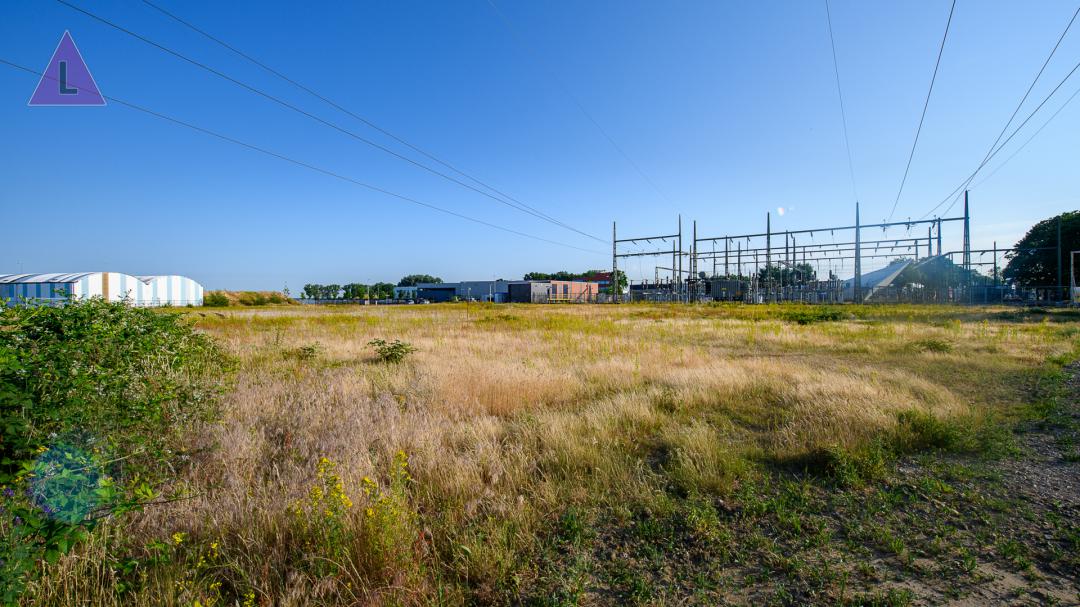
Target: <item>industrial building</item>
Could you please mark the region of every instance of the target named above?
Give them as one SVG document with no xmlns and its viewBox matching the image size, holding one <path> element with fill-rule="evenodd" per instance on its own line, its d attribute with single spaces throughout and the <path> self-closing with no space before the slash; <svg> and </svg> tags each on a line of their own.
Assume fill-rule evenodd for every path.
<svg viewBox="0 0 1080 607">
<path fill-rule="evenodd" d="M 516 303 L 587 303 L 596 301 L 599 293 L 599 283 L 580 281 L 552 280 L 535 280 L 533 281 L 517 281 L 510 284 L 509 301 Z"/>
<path fill-rule="evenodd" d="M 457 300 L 502 303 L 512 302 L 519 303 L 555 303 L 560 302 L 575 303 L 596 302 L 599 292 L 599 285 L 594 282 L 558 280 L 525 280 L 517 281 L 494 280 L 490 281 L 467 281 L 452 283 L 421 283 L 417 285 L 416 297 L 434 302 L 445 302 Z"/>
<path fill-rule="evenodd" d="M 20 274 L 0 275 L 0 300 L 10 305 L 26 302 L 53 304 L 63 303 L 70 297 L 80 299 L 100 297 L 108 301 L 126 301 L 137 306 L 170 306 L 202 305 L 204 292 L 202 285 L 189 278 L 175 275 L 137 276 L 114 272 L 84 272 L 76 273 Z"/>
<path fill-rule="evenodd" d="M 455 300 L 465 300 L 488 301 L 498 303 L 505 303 L 508 299 L 510 281 L 500 280 L 485 281 L 466 281 L 451 283 L 421 283 L 417 285 L 416 297 L 434 302 L 446 302 Z"/>
</svg>

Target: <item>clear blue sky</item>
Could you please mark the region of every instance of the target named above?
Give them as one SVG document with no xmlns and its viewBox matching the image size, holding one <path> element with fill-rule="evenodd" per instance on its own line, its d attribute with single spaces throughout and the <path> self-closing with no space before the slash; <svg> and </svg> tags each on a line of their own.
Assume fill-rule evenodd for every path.
<svg viewBox="0 0 1080 607">
<path fill-rule="evenodd" d="M 616 219 L 622 236 L 672 230 L 678 213 L 710 235 L 763 231 L 765 212 L 773 211 L 775 229 L 799 229 L 852 221 L 852 201 L 823 2 L 500 2 L 526 43 L 524 47 L 485 0 L 450 2 L 155 2 L 378 124 L 540 210 L 605 239 Z M 308 282 L 375 282 L 419 271 L 453 279 L 517 278 L 527 271 L 609 267 L 610 247 L 529 217 L 410 166 L 50 0 L 14 0 L 0 8 L 0 58 L 43 70 L 63 31 L 70 30 L 102 92 L 396 192 L 535 235 L 599 251 L 588 253 L 530 240 L 422 209 L 112 104 L 103 108 L 27 108 L 37 77 L 0 65 L 2 201 L 6 226 L 0 272 L 105 270 L 191 276 L 210 288 L 293 288 Z M 896 217 L 922 216 L 977 166 L 1076 8 L 1075 3 L 959 0 L 925 125 Z M 949 7 L 947 0 L 881 3 L 833 0 L 832 11 L 859 197 L 867 220 L 884 219 L 893 203 L 919 118 Z M 1078 100 L 994 177 L 972 191 L 974 245 L 1011 244 L 1036 220 L 1080 206 L 1080 105 Z M 72 0 L 76 4 L 356 132 L 396 147 L 395 143 L 226 51 L 139 2 Z M 1031 109 L 1080 59 L 1080 23 L 1065 40 L 1026 107 Z M 1079 73 L 985 170 L 986 175 L 1080 87 Z M 662 196 L 617 152 L 552 77 L 552 72 L 654 182 Z M 631 276 L 652 275 L 652 266 L 631 263 Z"/>
</svg>

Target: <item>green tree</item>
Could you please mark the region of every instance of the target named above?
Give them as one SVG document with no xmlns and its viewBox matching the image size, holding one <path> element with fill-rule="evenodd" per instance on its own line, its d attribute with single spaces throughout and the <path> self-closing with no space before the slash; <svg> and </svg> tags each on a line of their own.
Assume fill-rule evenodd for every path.
<svg viewBox="0 0 1080 607">
<path fill-rule="evenodd" d="M 799 284 L 805 284 L 816 280 L 816 272 L 811 264 L 805 263 L 798 263 L 789 267 L 771 266 L 768 268 L 761 268 L 759 271 L 759 279 L 763 282 L 770 280 L 779 284 L 781 281 L 784 285 Z"/>
<path fill-rule="evenodd" d="M 1059 264 L 1060 262 L 1062 281 L 1068 284 L 1069 256 L 1071 251 L 1080 249 L 1080 211 L 1073 210 L 1036 223 L 1016 245 L 1017 250 L 1007 253 L 1006 257 L 1009 261 L 1003 273 L 1004 277 L 1026 287 L 1058 285 Z M 1060 259 L 1058 257 L 1058 233 L 1060 228 Z"/>
<path fill-rule="evenodd" d="M 344 284 L 342 297 L 345 299 L 355 300 L 356 299 L 363 299 L 367 297 L 368 287 L 367 285 L 359 283 L 350 283 L 345 285 Z"/>
<path fill-rule="evenodd" d="M 342 289 L 340 285 L 336 284 L 331 284 L 323 286 L 322 299 L 337 299 L 339 296 Z"/>
<path fill-rule="evenodd" d="M 371 286 L 371 293 L 373 298 L 380 299 L 389 299 L 393 297 L 393 289 L 395 285 L 387 282 L 378 282 Z"/>
<path fill-rule="evenodd" d="M 414 286 L 420 283 L 444 283 L 441 278 L 425 274 L 411 274 L 405 276 L 398 282 L 397 286 L 401 287 Z"/>
<path fill-rule="evenodd" d="M 310 283 L 303 286 L 303 295 L 309 299 L 319 299 L 322 297 L 323 289 L 323 285 Z"/>
</svg>

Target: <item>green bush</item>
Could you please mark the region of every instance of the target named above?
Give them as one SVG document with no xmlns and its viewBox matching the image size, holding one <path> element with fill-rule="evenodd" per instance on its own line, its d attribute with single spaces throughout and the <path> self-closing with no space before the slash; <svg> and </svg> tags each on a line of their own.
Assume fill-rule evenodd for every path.
<svg viewBox="0 0 1080 607">
<path fill-rule="evenodd" d="M 203 306 L 214 307 L 226 307 L 230 304 L 228 298 L 224 293 L 217 291 L 210 291 L 205 294 L 203 302 Z"/>
<path fill-rule="evenodd" d="M 179 315 L 93 299 L 55 307 L 19 306 L 0 310 L 0 517 L 0 603 L 14 603 L 42 560 L 54 561 L 87 534 L 101 518 L 138 509 L 156 498 L 156 490 L 174 477 L 187 432 L 215 416 L 224 356 L 211 339 L 194 331 Z"/>
<path fill-rule="evenodd" d="M 802 325 L 806 325 L 821 322 L 842 320 L 844 316 L 843 312 L 839 309 L 821 306 L 806 306 L 788 310 L 783 310 L 780 316 L 784 320 Z"/>
<path fill-rule="evenodd" d="M 917 410 L 907 410 L 899 413 L 897 417 L 898 421 L 894 443 L 897 449 L 903 452 L 915 452 L 927 449 L 948 449 L 958 446 L 962 438 L 959 427 L 941 420 L 930 413 Z"/>
<path fill-rule="evenodd" d="M 402 362 L 408 355 L 416 350 L 411 344 L 396 339 L 392 342 L 387 342 L 382 339 L 375 339 L 370 341 L 368 345 L 373 347 L 376 351 L 377 357 L 381 362 L 395 364 Z"/>
<path fill-rule="evenodd" d="M 269 303 L 269 299 L 264 295 L 258 292 L 248 291 L 239 293 L 238 300 L 241 305 L 250 306 L 261 306 Z"/>
</svg>

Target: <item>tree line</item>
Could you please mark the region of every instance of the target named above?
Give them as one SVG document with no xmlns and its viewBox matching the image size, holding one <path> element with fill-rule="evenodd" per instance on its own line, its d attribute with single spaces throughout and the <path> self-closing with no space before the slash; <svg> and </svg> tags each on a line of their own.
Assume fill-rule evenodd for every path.
<svg viewBox="0 0 1080 607">
<path fill-rule="evenodd" d="M 395 284 L 387 282 L 378 282 L 370 285 L 362 283 L 334 284 L 321 284 L 313 283 L 305 284 L 301 293 L 301 299 L 333 300 L 390 299 L 394 297 L 394 286 L 402 287 L 413 286 L 422 283 L 443 283 L 441 278 L 425 274 L 411 274 L 405 276 Z"/>
</svg>

